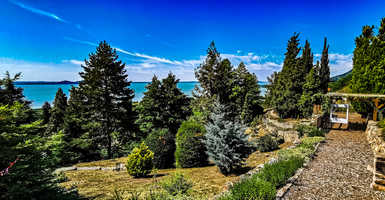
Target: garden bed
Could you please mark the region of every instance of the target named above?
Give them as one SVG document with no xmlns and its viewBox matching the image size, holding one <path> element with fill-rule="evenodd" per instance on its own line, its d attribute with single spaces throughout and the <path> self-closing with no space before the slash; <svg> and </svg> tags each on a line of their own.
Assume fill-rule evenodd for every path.
<svg viewBox="0 0 385 200">
<path fill-rule="evenodd" d="M 178 171 L 184 174 L 194 183 L 193 190 L 193 196 L 198 199 L 206 199 L 211 198 L 217 194 L 221 193 L 226 187 L 226 182 L 234 182 L 239 180 L 240 175 L 235 175 L 225 176 L 220 173 L 215 165 L 197 168 L 173 169 L 166 169 L 158 170 L 155 175 L 153 172 L 148 178 L 134 178 L 128 175 L 127 171 L 108 171 L 96 170 L 66 171 L 65 174 L 69 180 L 61 184 L 68 188 L 72 186 L 77 186 L 80 194 L 86 197 L 94 197 L 97 199 L 107 199 L 111 198 L 115 189 L 129 191 L 148 191 L 149 187 L 156 181 L 160 181 L 172 174 Z M 262 164 L 267 162 L 272 158 L 277 156 L 278 150 L 276 151 L 263 153 L 255 152 L 247 159 L 244 173 Z M 76 164 L 77 167 L 93 167 L 97 166 L 104 167 L 115 167 L 117 163 L 126 163 L 126 157 L 114 159 Z M 285 143 L 279 146 L 282 149 L 289 147 L 292 143 Z"/>
</svg>

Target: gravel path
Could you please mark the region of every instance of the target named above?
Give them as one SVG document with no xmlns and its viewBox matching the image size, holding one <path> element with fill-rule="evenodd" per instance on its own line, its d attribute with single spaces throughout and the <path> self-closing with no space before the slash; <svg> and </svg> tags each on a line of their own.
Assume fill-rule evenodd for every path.
<svg viewBox="0 0 385 200">
<path fill-rule="evenodd" d="M 321 145 L 315 158 L 303 172 L 298 179 L 295 184 L 286 195 L 284 199 L 291 199 L 295 200 L 304 199 L 334 199 L 360 199 L 365 200 L 374 199 L 385 200 L 385 192 L 374 191 L 369 187 L 372 180 L 372 173 L 367 170 L 368 165 L 373 165 L 373 154 L 367 142 L 364 131 L 355 131 L 331 130 L 327 136 L 326 143 Z"/>
</svg>

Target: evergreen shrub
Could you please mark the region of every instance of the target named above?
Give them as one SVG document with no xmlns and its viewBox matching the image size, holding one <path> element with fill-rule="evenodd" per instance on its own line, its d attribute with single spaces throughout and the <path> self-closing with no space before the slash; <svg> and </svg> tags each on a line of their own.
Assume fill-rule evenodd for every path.
<svg viewBox="0 0 385 200">
<path fill-rule="evenodd" d="M 154 129 L 148 136 L 145 141 L 146 144 L 149 148 L 154 154 L 154 158 L 153 162 L 155 167 L 159 169 L 173 168 L 175 157 L 174 159 L 175 147 L 175 138 L 172 133 L 170 133 L 168 129 Z"/>
<path fill-rule="evenodd" d="M 279 148 L 278 143 L 272 136 L 268 135 L 264 135 L 256 140 L 256 147 L 258 151 L 263 152 L 269 152 L 275 150 Z"/>
<path fill-rule="evenodd" d="M 296 129 L 298 133 L 299 137 L 307 136 L 310 137 L 323 137 L 325 136 L 325 132 L 321 129 L 314 126 L 312 126 L 300 124 L 301 125 L 298 125 L 297 129 Z"/>
<path fill-rule="evenodd" d="M 148 147 L 143 143 L 138 147 L 140 148 L 134 148 L 132 152 L 128 157 L 126 167 L 129 174 L 135 177 L 144 177 L 146 176 L 152 171 L 153 167 L 153 163 L 154 153 L 150 151 Z"/>
<path fill-rule="evenodd" d="M 176 166 L 184 168 L 204 166 L 208 164 L 208 156 L 206 153 L 206 148 L 203 142 L 205 131 L 205 129 L 203 125 L 197 122 L 189 120 L 182 123 L 182 124 L 178 131 L 176 138 L 176 149 L 175 154 Z"/>
<path fill-rule="evenodd" d="M 263 200 L 271 200 L 275 199 L 276 193 L 276 189 L 273 184 L 256 177 L 252 177 L 254 178 L 247 179 L 238 183 L 235 184 L 231 189 L 230 195 L 226 198 L 221 198 L 221 200 L 229 199 L 234 200 L 248 199 Z"/>
<path fill-rule="evenodd" d="M 169 194 L 173 196 L 175 196 L 179 194 L 185 194 L 192 188 L 193 184 L 191 181 L 187 180 L 185 176 L 183 174 L 179 173 L 176 173 L 171 176 L 163 181 L 161 183 L 162 188 Z"/>
<path fill-rule="evenodd" d="M 284 186 L 287 180 L 292 176 L 293 176 L 298 168 L 302 167 L 304 160 L 305 159 L 297 157 L 293 157 L 288 160 L 281 160 L 277 162 L 274 162 L 270 164 L 265 164 L 263 169 L 258 173 L 254 176 L 261 179 L 271 183 L 274 187 L 278 188 Z"/>
</svg>

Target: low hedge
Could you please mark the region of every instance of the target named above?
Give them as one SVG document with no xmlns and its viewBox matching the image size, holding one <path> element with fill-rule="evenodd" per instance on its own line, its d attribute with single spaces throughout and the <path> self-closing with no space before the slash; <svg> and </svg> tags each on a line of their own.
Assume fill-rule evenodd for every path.
<svg viewBox="0 0 385 200">
<path fill-rule="evenodd" d="M 237 183 L 230 189 L 229 193 L 221 197 L 220 200 L 237 200 L 246 199 L 267 200 L 271 200 L 275 199 L 276 195 L 276 190 L 281 187 L 285 185 L 288 179 L 293 176 L 298 169 L 303 166 L 306 158 L 315 151 L 314 145 L 324 140 L 324 137 L 307 137 L 302 139 L 301 143 L 296 147 L 291 149 L 287 149 L 279 151 L 279 157 L 278 161 L 269 164 L 265 164 L 263 168 L 256 174 L 249 178 Z"/>
<path fill-rule="evenodd" d="M 264 200 L 275 199 L 276 193 L 276 188 L 271 183 L 256 177 L 252 177 L 252 178 L 244 180 L 240 182 L 235 184 L 232 188 L 229 194 L 220 198 L 220 200 L 234 200 L 247 199 Z"/>
<path fill-rule="evenodd" d="M 285 160 L 281 160 L 277 162 L 272 162 L 274 163 L 264 165 L 264 168 L 258 173 L 254 175 L 256 177 L 271 183 L 275 188 L 278 188 L 284 186 L 286 182 L 289 178 L 295 174 L 296 170 L 302 166 L 304 162 L 304 159 L 299 157 L 292 157 L 291 159 Z"/>
<path fill-rule="evenodd" d="M 314 145 L 324 140 L 326 138 L 322 137 L 307 137 L 302 139 L 300 144 L 296 147 L 291 149 L 284 149 L 279 151 L 278 154 L 278 158 L 281 160 L 287 160 L 291 158 L 292 157 L 297 157 L 305 159 L 307 159 L 308 156 L 314 152 Z"/>
</svg>

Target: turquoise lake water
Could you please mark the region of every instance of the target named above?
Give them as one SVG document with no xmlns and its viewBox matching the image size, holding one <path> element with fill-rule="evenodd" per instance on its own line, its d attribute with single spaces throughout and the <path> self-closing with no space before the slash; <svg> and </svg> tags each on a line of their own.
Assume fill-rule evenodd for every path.
<svg viewBox="0 0 385 200">
<path fill-rule="evenodd" d="M 32 108 L 39 108 L 47 101 L 52 104 L 56 93 L 60 87 L 66 94 L 69 98 L 69 90 L 72 85 L 77 86 L 77 84 L 55 84 L 49 85 L 51 84 L 45 85 L 46 84 L 38 85 L 26 85 L 16 84 L 17 86 L 23 88 L 25 97 L 32 102 Z M 130 87 L 134 90 L 135 94 L 134 101 L 140 101 L 143 97 L 146 90 L 145 86 L 149 83 L 146 82 L 133 82 Z M 194 88 L 198 83 L 196 82 L 181 82 L 177 85 L 186 95 L 191 96 Z M 262 96 L 265 92 L 265 88 L 261 88 Z M 262 82 L 259 84 L 262 85 L 266 83 Z"/>
</svg>

